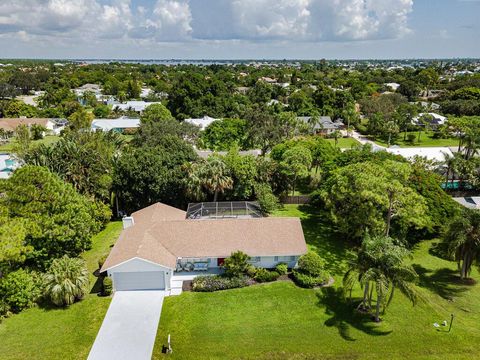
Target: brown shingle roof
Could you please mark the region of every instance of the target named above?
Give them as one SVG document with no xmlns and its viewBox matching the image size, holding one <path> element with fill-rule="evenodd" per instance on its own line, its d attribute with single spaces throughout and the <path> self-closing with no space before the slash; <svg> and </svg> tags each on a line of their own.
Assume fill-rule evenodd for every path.
<svg viewBox="0 0 480 360">
<path fill-rule="evenodd" d="M 301 224 L 299 218 L 261 218 L 239 219 L 195 220 L 185 220 L 185 212 L 160 204 L 156 204 L 133 214 L 135 225 L 123 231 L 102 268 L 102 272 L 130 259 L 137 257 L 171 268 L 175 268 L 177 257 L 228 257 L 233 251 L 240 250 L 251 256 L 279 256 L 300 255 L 306 253 L 307 249 Z M 174 219 L 170 217 L 179 217 L 183 212 L 183 219 Z"/>
<path fill-rule="evenodd" d="M 35 124 L 40 125 L 46 127 L 49 120 L 51 119 L 45 118 L 0 118 L 0 128 L 2 128 L 6 131 L 15 131 L 17 127 L 21 125 L 25 125 L 29 126 Z"/>
</svg>

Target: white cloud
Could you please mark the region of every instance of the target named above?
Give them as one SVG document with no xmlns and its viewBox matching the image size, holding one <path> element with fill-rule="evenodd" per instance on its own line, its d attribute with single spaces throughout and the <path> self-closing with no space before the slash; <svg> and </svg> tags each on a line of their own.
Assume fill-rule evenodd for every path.
<svg viewBox="0 0 480 360">
<path fill-rule="evenodd" d="M 152 42 L 181 41 L 189 41 L 197 39 L 220 40 L 240 39 L 246 40 L 341 41 L 368 40 L 400 37 L 409 32 L 407 21 L 413 6 L 413 0 L 161 0 L 137 6 L 137 0 L 0 0 L 0 34 L 20 34 L 24 38 L 35 35 L 37 40 L 42 37 L 70 41 L 86 42 L 91 41 L 100 42 L 106 39 L 145 40 Z"/>
<path fill-rule="evenodd" d="M 306 36 L 307 27 L 310 20 L 310 12 L 308 8 L 312 0 L 234 0 L 232 4 L 233 8 L 233 13 L 236 14 L 236 25 L 239 36 L 255 38 L 302 38 Z"/>
</svg>

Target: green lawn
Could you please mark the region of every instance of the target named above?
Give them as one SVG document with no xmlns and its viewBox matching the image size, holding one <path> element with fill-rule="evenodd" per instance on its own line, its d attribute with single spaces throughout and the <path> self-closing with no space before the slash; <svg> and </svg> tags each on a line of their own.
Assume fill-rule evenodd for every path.
<svg viewBox="0 0 480 360">
<path fill-rule="evenodd" d="M 37 146 L 41 144 L 49 145 L 59 140 L 60 138 L 59 136 L 53 135 L 49 135 L 44 137 L 44 138 L 40 140 L 36 140 L 31 142 L 32 146 Z M 15 144 L 15 140 L 13 139 L 8 142 L 8 143 L 0 145 L 0 152 L 8 153 L 13 151 L 14 149 Z"/>
<path fill-rule="evenodd" d="M 91 276 L 92 293 L 83 300 L 65 309 L 47 308 L 32 308 L 5 320 L 0 326 L 0 360 L 14 359 L 86 359 L 110 303 L 111 298 L 97 296 L 94 283 L 96 278 L 93 274 L 98 267 L 97 261 L 100 256 L 108 251 L 111 246 L 116 240 L 122 227 L 121 222 L 111 222 L 106 229 L 94 237 L 92 249 L 82 255 L 87 263 Z"/>
<path fill-rule="evenodd" d="M 349 137 L 350 138 L 339 138 L 338 140 L 337 147 L 341 148 L 342 149 L 349 149 L 353 146 L 359 145 L 359 142 L 353 138 Z M 325 139 L 333 145 L 335 145 L 335 140 L 333 139 Z"/>
<path fill-rule="evenodd" d="M 301 216 L 306 238 L 310 248 L 317 251 L 327 260 L 329 269 L 336 281 L 334 287 L 322 291 L 301 289 L 289 282 L 279 282 L 214 293 L 198 293 L 186 292 L 179 296 L 166 298 L 159 327 L 154 355 L 155 359 L 162 358 L 161 347 L 166 341 L 168 334 L 172 335 L 173 359 L 379 359 L 472 359 L 480 356 L 478 345 L 480 338 L 480 289 L 478 285 L 472 286 L 455 285 L 456 265 L 431 255 L 429 251 L 434 242 L 428 240 L 416 248 L 412 262 L 420 274 L 419 291 L 422 299 L 414 308 L 401 294 L 397 294 L 382 323 L 376 324 L 352 310 L 353 306 L 345 301 L 338 291 L 350 249 L 332 235 L 320 214 L 312 213 L 309 208 L 290 205 L 277 212 L 276 216 Z M 452 333 L 436 331 L 431 324 L 449 319 L 451 312 L 456 315 Z M 473 276 L 478 278 L 479 274 L 475 271 Z"/>
<path fill-rule="evenodd" d="M 414 308 L 400 293 L 396 296 L 381 324 L 376 324 L 353 310 L 353 306 L 344 300 L 338 291 L 351 249 L 332 234 L 321 213 L 315 213 L 308 207 L 289 205 L 276 212 L 275 216 L 297 216 L 301 218 L 309 248 L 320 253 L 325 259 L 336 282 L 334 286 L 323 291 L 302 289 L 289 282 L 279 282 L 213 293 L 185 293 L 165 299 L 153 357 L 157 359 L 164 358 L 161 348 L 170 333 L 174 352 L 169 357 L 173 359 L 450 359 L 472 359 L 480 357 L 480 287 L 456 284 L 456 264 L 431 255 L 435 241 L 426 241 L 416 247 L 412 261 L 420 277 L 419 285 L 420 301 Z M 0 359 L 85 359 L 93 342 L 111 300 L 91 294 L 82 301 L 66 309 L 29 309 L 4 321 L 0 326 Z M 115 222 L 94 238 L 93 249 L 83 254 L 91 272 L 96 271 L 98 258 L 110 249 L 121 229 L 121 223 Z M 452 312 L 456 316 L 451 333 L 436 331 L 431 324 L 448 319 Z M 480 274 L 474 269 L 473 276 L 478 279 Z M 360 294 L 359 288 L 353 297 Z"/>
<path fill-rule="evenodd" d="M 412 134 L 416 135 L 415 142 L 412 144 L 404 140 L 404 134 L 400 133 L 398 138 L 396 142 L 390 145 L 397 145 L 401 147 L 454 147 L 458 146 L 459 142 L 458 138 L 454 138 L 436 139 L 432 137 L 434 133 L 430 131 L 427 132 L 421 131 L 420 141 L 418 141 L 418 132 L 412 132 Z M 376 143 L 382 146 L 387 146 L 387 142 L 380 139 L 375 139 Z"/>
</svg>

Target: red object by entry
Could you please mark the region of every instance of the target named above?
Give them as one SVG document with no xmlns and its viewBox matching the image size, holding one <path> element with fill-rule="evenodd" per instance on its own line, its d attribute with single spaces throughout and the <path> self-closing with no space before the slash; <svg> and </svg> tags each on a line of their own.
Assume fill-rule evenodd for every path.
<svg viewBox="0 0 480 360">
<path fill-rule="evenodd" d="M 226 258 L 217 258 L 217 266 L 223 266 L 225 259 Z"/>
</svg>

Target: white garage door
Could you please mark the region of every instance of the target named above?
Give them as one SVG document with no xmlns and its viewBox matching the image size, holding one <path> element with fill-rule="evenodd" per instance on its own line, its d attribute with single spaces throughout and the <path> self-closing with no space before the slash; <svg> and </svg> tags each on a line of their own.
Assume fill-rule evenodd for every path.
<svg viewBox="0 0 480 360">
<path fill-rule="evenodd" d="M 114 273 L 114 284 L 116 290 L 154 290 L 165 289 L 165 272 L 161 271 L 151 271 L 149 272 L 120 272 Z"/>
</svg>

